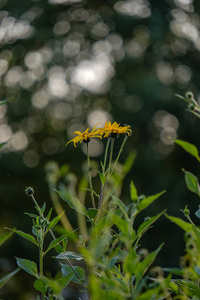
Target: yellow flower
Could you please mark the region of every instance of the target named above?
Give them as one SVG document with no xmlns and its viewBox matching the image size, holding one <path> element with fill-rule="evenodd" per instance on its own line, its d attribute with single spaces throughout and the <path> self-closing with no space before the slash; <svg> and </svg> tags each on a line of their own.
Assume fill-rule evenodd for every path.
<svg viewBox="0 0 200 300">
<path fill-rule="evenodd" d="M 90 142 L 90 138 L 93 137 L 98 137 L 102 139 L 102 137 L 100 133 L 101 133 L 101 130 L 96 130 L 96 126 L 101 123 L 97 123 L 91 132 L 89 132 L 89 129 L 91 128 L 87 128 L 82 134 L 80 131 L 76 131 L 73 133 L 78 135 L 77 136 L 73 138 L 73 139 L 68 142 L 67 142 L 66 146 L 71 142 L 73 142 L 75 147 L 76 147 L 76 145 L 79 141 L 81 144 L 82 140 L 84 143 L 88 143 Z"/>
<path fill-rule="evenodd" d="M 110 133 L 111 138 L 116 138 L 118 134 L 125 133 L 128 135 L 130 135 L 132 132 L 132 130 L 131 130 L 129 125 L 123 126 L 119 126 L 121 125 L 116 122 L 115 121 L 112 125 L 110 121 L 107 123 L 106 121 L 105 124 L 104 128 L 101 128 L 101 134 L 105 136 L 103 137 L 108 137 Z"/>
</svg>

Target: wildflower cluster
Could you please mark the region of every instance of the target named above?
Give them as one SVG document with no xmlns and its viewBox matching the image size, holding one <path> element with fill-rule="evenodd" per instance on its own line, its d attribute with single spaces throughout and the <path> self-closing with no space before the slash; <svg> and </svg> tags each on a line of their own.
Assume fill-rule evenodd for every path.
<svg viewBox="0 0 200 300">
<path fill-rule="evenodd" d="M 79 142 L 89 143 L 91 137 L 97 137 L 101 139 L 102 139 L 102 135 L 103 137 L 107 137 L 109 136 L 114 139 L 117 138 L 118 134 L 124 133 L 125 134 L 130 135 L 132 132 L 129 125 L 121 126 L 116 122 L 115 121 L 112 125 L 110 121 L 109 122 L 105 122 L 105 126 L 102 128 L 100 128 L 96 129 L 97 125 L 101 123 L 98 122 L 92 130 L 93 131 L 89 132 L 90 128 L 87 128 L 82 134 L 80 131 L 76 131 L 75 130 L 74 135 L 77 134 L 76 135 L 73 139 L 68 142 L 67 142 L 66 146 L 71 142 L 73 142 L 75 147 L 77 146 L 75 145 Z"/>
</svg>

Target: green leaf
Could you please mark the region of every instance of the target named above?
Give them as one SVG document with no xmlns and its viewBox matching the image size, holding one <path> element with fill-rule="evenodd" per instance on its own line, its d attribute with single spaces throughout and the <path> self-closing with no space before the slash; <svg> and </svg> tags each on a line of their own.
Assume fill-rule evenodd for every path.
<svg viewBox="0 0 200 300">
<path fill-rule="evenodd" d="M 200 188 L 199 183 L 197 177 L 190 172 L 186 171 L 183 168 L 183 170 L 185 174 L 185 178 L 186 184 L 189 190 L 194 193 L 198 195 L 200 198 Z"/>
<path fill-rule="evenodd" d="M 131 181 L 130 188 L 130 192 L 131 200 L 134 202 L 136 202 L 138 199 L 137 189 L 136 188 L 133 182 L 134 181 Z"/>
<path fill-rule="evenodd" d="M 49 211 L 48 216 L 47 214 L 46 220 L 49 221 L 50 220 L 53 208 L 52 207 Z"/>
<path fill-rule="evenodd" d="M 127 212 L 129 207 L 127 208 L 121 200 L 114 195 L 111 196 L 112 199 L 118 206 L 126 217 L 128 218 Z"/>
<path fill-rule="evenodd" d="M 136 269 L 135 274 L 136 281 L 137 283 L 141 280 L 143 276 L 146 272 L 150 266 L 154 261 L 157 255 L 163 246 L 163 244 L 161 244 L 155 251 L 151 253 L 146 257 L 145 258 L 143 261 L 138 264 Z"/>
<path fill-rule="evenodd" d="M 176 275 L 183 276 L 184 276 L 184 272 L 186 272 L 181 269 L 177 268 L 163 268 L 161 269 L 165 272 L 168 272 Z"/>
<path fill-rule="evenodd" d="M 47 280 L 45 280 L 41 277 L 37 279 L 34 283 L 34 288 L 39 291 L 43 293 L 44 294 L 46 293 L 48 285 L 46 281 Z"/>
<path fill-rule="evenodd" d="M 9 237 L 13 235 L 13 232 L 8 232 L 10 233 L 7 233 L 1 236 L 0 239 L 0 245 L 2 245 Z"/>
<path fill-rule="evenodd" d="M 42 215 L 44 212 L 46 207 L 46 203 L 44 201 L 44 203 L 41 209 L 40 208 Z"/>
<path fill-rule="evenodd" d="M 59 259 L 74 259 L 78 261 L 85 259 L 80 255 L 70 251 L 65 251 L 67 252 L 61 253 L 54 258 Z"/>
<path fill-rule="evenodd" d="M 137 231 L 137 237 L 140 236 L 142 236 L 144 232 L 146 232 L 147 229 L 162 215 L 167 211 L 165 210 L 163 211 L 157 215 L 150 218 L 142 223 L 139 227 Z"/>
<path fill-rule="evenodd" d="M 136 152 L 134 151 L 132 151 L 128 156 L 123 166 L 123 173 L 126 174 L 130 171 L 132 167 L 136 157 Z"/>
<path fill-rule="evenodd" d="M 198 209 L 195 213 L 195 214 L 200 220 L 200 209 Z"/>
<path fill-rule="evenodd" d="M 37 219 L 38 217 L 38 215 L 30 213 L 25 212 L 25 214 L 32 218 L 33 218 Z"/>
<path fill-rule="evenodd" d="M 139 203 L 138 208 L 138 212 L 144 210 L 146 208 L 157 199 L 166 192 L 164 191 L 161 192 L 156 194 L 148 197 L 144 199 Z"/>
<path fill-rule="evenodd" d="M 38 244 L 35 238 L 31 235 L 23 232 L 19 230 L 12 229 L 6 228 L 6 229 L 10 230 L 26 239 L 38 246 Z"/>
<path fill-rule="evenodd" d="M 195 227 L 191 224 L 182 220 L 182 219 L 176 217 L 170 216 L 166 214 L 164 215 L 170 220 L 176 224 L 186 232 L 190 232 L 193 231 L 193 227 Z"/>
<path fill-rule="evenodd" d="M 34 284 L 34 288 L 38 290 L 44 294 L 48 291 L 47 290 L 48 287 L 52 289 L 55 295 L 59 295 L 62 291 L 68 284 L 71 280 L 73 276 L 72 272 L 71 274 L 69 274 L 56 280 L 48 279 L 47 277 L 43 276 L 42 276 L 35 281 Z"/>
<path fill-rule="evenodd" d="M 71 195 L 67 189 L 63 190 L 64 191 L 59 191 L 55 189 L 54 189 L 62 199 L 66 202 L 67 202 L 70 207 L 78 212 L 83 214 L 85 215 L 87 214 L 86 209 L 77 198 Z"/>
<path fill-rule="evenodd" d="M 181 288 L 183 288 L 184 293 L 188 296 L 193 298 L 194 300 L 194 296 L 198 296 L 196 297 L 200 298 L 200 290 L 198 285 L 191 282 L 191 281 L 182 280 L 176 279 L 178 280 L 174 280 L 176 284 L 177 283 Z"/>
<path fill-rule="evenodd" d="M 73 272 L 69 274 L 56 280 L 56 283 L 59 287 L 55 290 L 55 294 L 58 295 L 62 292 L 62 291 L 72 280 L 73 276 Z"/>
<path fill-rule="evenodd" d="M 80 283 L 80 281 L 72 270 L 70 266 L 68 265 L 61 264 L 61 271 L 63 276 L 65 276 L 72 273 L 72 275 L 73 275 L 71 280 L 77 283 Z M 85 270 L 78 266 L 74 266 L 74 269 L 77 274 L 81 280 L 82 281 L 86 280 L 85 279 Z"/>
<path fill-rule="evenodd" d="M 2 288 L 7 282 L 10 278 L 11 278 L 21 270 L 21 268 L 17 268 L 17 269 L 7 275 L 0 279 L 0 288 Z"/>
<path fill-rule="evenodd" d="M 94 209 L 92 208 L 87 210 L 87 214 L 86 215 L 91 219 L 95 219 L 95 218 L 99 211 L 98 209 Z"/>
<path fill-rule="evenodd" d="M 32 275 L 36 277 L 37 279 L 38 277 L 37 270 L 37 266 L 35 262 L 31 261 L 26 259 L 16 258 L 18 266 L 22 268 L 23 270 Z"/>
<path fill-rule="evenodd" d="M 45 256 L 46 254 L 46 253 L 57 245 L 65 239 L 67 239 L 65 238 L 69 235 L 67 234 L 64 235 L 52 241 L 47 249 L 44 254 Z"/>
<path fill-rule="evenodd" d="M 176 140 L 172 140 L 177 144 L 180 145 L 183 149 L 193 156 L 199 161 L 200 161 L 200 159 L 197 147 L 194 145 L 188 142 L 182 141 L 183 140 L 174 139 Z"/>
<path fill-rule="evenodd" d="M 55 217 L 55 218 L 50 221 L 47 227 L 46 233 L 45 234 L 55 226 L 59 221 L 64 213 L 64 210 L 60 215 Z"/>
<path fill-rule="evenodd" d="M 102 185 L 104 186 L 106 181 L 106 176 L 102 173 L 98 171 L 97 171 L 99 175 Z"/>
</svg>

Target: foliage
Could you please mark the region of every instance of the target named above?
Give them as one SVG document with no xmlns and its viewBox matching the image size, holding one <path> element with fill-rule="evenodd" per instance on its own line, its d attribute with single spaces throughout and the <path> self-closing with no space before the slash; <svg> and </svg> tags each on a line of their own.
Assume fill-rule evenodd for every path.
<svg viewBox="0 0 200 300">
<path fill-rule="evenodd" d="M 12 228 L 12 231 L 33 244 L 39 251 L 39 266 L 33 261 L 22 258 L 16 258 L 17 265 L 27 273 L 35 278 L 34 288 L 41 293 L 42 299 L 62 299 L 62 291 L 71 282 L 78 284 L 91 299 L 143 299 L 148 293 L 148 297 L 161 297 L 170 291 L 168 279 L 163 279 L 162 286 L 157 280 L 153 280 L 149 275 L 149 269 L 154 262 L 163 245 L 158 246 L 156 250 L 150 253 L 146 250 L 142 250 L 140 245 L 142 237 L 165 212 L 164 211 L 155 216 L 146 218 L 138 228 L 134 227 L 135 219 L 138 215 L 162 195 L 165 191 L 149 196 L 139 195 L 133 181 L 130 185 L 130 201 L 126 205 L 120 198 L 120 192 L 124 177 L 130 169 L 134 161 L 135 154 L 130 155 L 119 173 L 119 158 L 129 134 L 125 136 L 118 154 L 114 158 L 114 142 L 120 132 L 116 135 L 110 127 L 111 132 L 107 139 L 104 160 L 101 164 L 102 169 L 99 173 L 100 189 L 99 195 L 94 189 L 91 174 L 91 164 L 89 154 L 89 139 L 86 144 L 88 156 L 87 158 L 88 168 L 87 172 L 90 189 L 86 188 L 94 208 L 87 208 L 84 201 L 80 201 L 69 188 L 61 184 L 59 190 L 53 189 L 70 207 L 76 211 L 78 218 L 83 217 L 89 222 L 90 226 L 81 231 L 81 225 L 82 219 L 79 219 L 80 232 L 79 237 L 75 231 L 72 238 L 76 245 L 76 252 L 67 250 L 68 240 L 72 236 L 68 232 L 56 238 L 54 233 L 56 226 L 65 212 L 51 219 L 52 209 L 45 215 L 46 204 L 40 208 L 34 196 L 34 191 L 32 187 L 26 187 L 26 193 L 34 202 L 37 214 L 25 213 L 33 220 L 32 235 Z M 61 262 L 61 276 L 53 279 L 45 274 L 43 262 L 46 254 L 53 249 L 59 253 L 53 258 Z M 51 235 L 52 241 L 46 245 L 45 241 L 47 234 Z M 40 299 L 38 294 L 37 299 Z"/>
<path fill-rule="evenodd" d="M 184 230 L 185 234 L 185 241 L 186 245 L 185 254 L 182 258 L 180 264 L 180 269 L 164 269 L 172 275 L 173 273 L 177 278 L 172 281 L 177 284 L 182 299 L 199 299 L 200 297 L 199 287 L 200 273 L 200 230 L 198 226 L 194 224 L 190 216 L 190 211 L 187 206 L 186 206 L 183 212 L 188 222 L 184 221 L 179 218 L 166 215 L 168 219 L 175 223 L 177 225 Z M 200 189 L 198 179 L 194 174 L 188 171 L 183 170 L 185 175 L 185 182 L 188 189 L 199 197 L 200 197 Z M 197 102 L 194 98 L 194 96 L 191 92 L 187 92 L 185 97 L 180 96 L 178 97 L 184 100 L 188 103 L 188 108 L 187 110 L 196 116 L 199 117 L 200 108 Z M 197 159 L 198 163 L 200 160 L 198 150 L 196 146 L 190 143 L 180 140 L 175 140 L 173 141 L 184 149 L 184 150 Z M 200 219 L 200 210 L 198 209 L 195 214 Z"/>
</svg>

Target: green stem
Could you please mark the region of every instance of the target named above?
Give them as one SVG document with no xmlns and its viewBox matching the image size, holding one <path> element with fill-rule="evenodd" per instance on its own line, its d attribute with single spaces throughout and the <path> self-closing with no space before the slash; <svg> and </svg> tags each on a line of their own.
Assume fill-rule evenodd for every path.
<svg viewBox="0 0 200 300">
<path fill-rule="evenodd" d="M 193 226 L 200 232 L 200 229 L 196 226 L 188 214 L 186 217 Z"/>
<path fill-rule="evenodd" d="M 44 240 L 43 239 L 44 233 L 42 229 L 42 237 L 40 241 L 39 242 L 39 277 L 42 277 L 43 275 L 43 244 Z M 42 292 L 41 296 L 42 294 L 42 300 L 44 300 L 44 295 Z"/>
<path fill-rule="evenodd" d="M 87 148 L 87 154 L 88 170 L 88 175 L 90 187 L 91 192 L 91 196 L 93 208 L 96 208 L 95 204 L 94 195 L 93 189 L 91 176 L 90 169 L 90 162 L 89 151 L 89 147 L 88 143 L 86 144 Z"/>
<path fill-rule="evenodd" d="M 122 144 L 117 157 L 113 166 L 110 175 L 114 170 L 121 154 L 123 150 L 123 148 L 128 137 L 128 135 L 125 135 L 125 137 Z"/>
<path fill-rule="evenodd" d="M 35 204 L 38 211 L 40 215 L 40 217 L 44 218 L 44 217 L 38 204 L 34 196 L 33 195 L 32 193 L 31 197 Z"/>
<path fill-rule="evenodd" d="M 102 171 L 104 176 L 105 176 L 106 165 L 107 161 L 108 150 L 111 138 L 109 137 L 108 137 L 106 146 L 104 158 L 104 162 Z M 99 199 L 98 205 L 98 209 L 100 209 L 102 202 L 104 187 L 105 184 L 101 183 L 101 189 Z"/>
<path fill-rule="evenodd" d="M 108 173 L 108 177 L 111 173 L 111 169 L 112 163 L 113 152 L 115 139 L 113 138 L 112 137 L 111 142 L 110 157 L 109 162 L 109 166 L 107 171 Z"/>
<path fill-rule="evenodd" d="M 40 278 L 43 274 L 43 250 L 44 236 L 44 232 L 42 232 L 42 241 L 39 242 L 39 266 Z M 87 287 L 87 285 L 83 282 L 79 276 L 71 263 L 67 258 L 67 262 L 77 278 L 84 287 Z M 44 220 L 45 220 L 45 218 L 36 200 L 32 194 L 31 197 L 33 200 L 37 208 L 41 218 Z M 50 231 L 49 231 L 54 241 L 56 238 L 51 228 Z M 44 296 L 42 293 L 42 300 L 44 299 L 43 296 Z"/>
<path fill-rule="evenodd" d="M 108 137 L 106 146 L 104 158 L 103 171 L 103 175 L 105 175 L 106 166 L 107 160 L 107 158 L 108 150 L 111 138 L 109 137 Z"/>
</svg>

